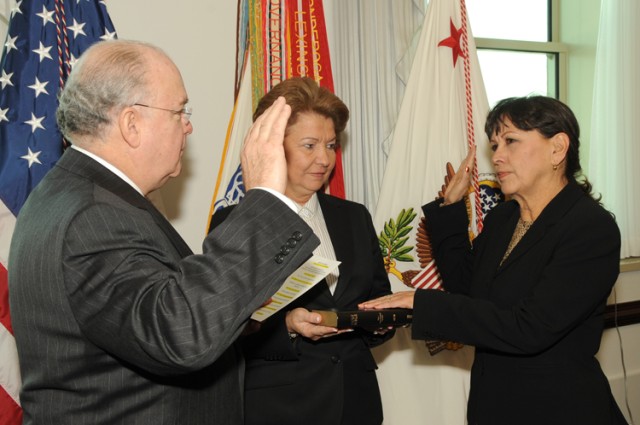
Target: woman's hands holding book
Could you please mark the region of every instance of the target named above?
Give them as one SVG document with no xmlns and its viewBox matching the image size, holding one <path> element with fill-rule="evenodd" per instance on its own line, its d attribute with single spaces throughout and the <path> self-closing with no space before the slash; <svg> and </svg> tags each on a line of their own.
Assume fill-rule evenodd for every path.
<svg viewBox="0 0 640 425">
<path fill-rule="evenodd" d="M 289 334 L 297 334 L 315 341 L 321 338 L 334 336 L 342 333 L 354 331 L 350 328 L 346 329 L 338 329 L 334 327 L 321 325 L 322 317 L 319 313 L 312 312 L 304 308 L 296 308 L 286 313 L 286 324 Z"/>
</svg>

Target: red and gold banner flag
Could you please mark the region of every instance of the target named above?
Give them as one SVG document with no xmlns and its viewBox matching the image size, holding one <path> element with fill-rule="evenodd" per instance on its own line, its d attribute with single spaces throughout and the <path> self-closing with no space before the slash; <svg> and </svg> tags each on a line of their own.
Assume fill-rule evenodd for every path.
<svg viewBox="0 0 640 425">
<path fill-rule="evenodd" d="M 250 118 L 260 98 L 274 86 L 285 79 L 300 76 L 312 77 L 321 86 L 334 91 L 333 79 L 323 5 L 322 0 L 239 0 L 238 40 L 236 96 L 235 103 L 229 124 L 222 158 L 210 210 L 210 216 L 218 209 L 238 202 L 244 195 L 239 158 L 242 142 L 251 122 Z M 335 168 L 329 183 L 329 193 L 345 199 L 341 150 L 337 149 Z M 249 58 L 250 66 L 245 62 Z"/>
</svg>

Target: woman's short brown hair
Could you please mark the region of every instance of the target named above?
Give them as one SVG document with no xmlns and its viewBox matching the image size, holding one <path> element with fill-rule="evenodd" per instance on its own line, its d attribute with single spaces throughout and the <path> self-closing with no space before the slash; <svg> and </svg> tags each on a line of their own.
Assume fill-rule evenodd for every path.
<svg viewBox="0 0 640 425">
<path fill-rule="evenodd" d="M 259 102 L 253 116 L 254 121 L 270 106 L 274 103 L 277 98 L 281 96 L 285 98 L 288 105 L 290 105 L 292 112 L 286 127 L 293 125 L 296 121 L 299 114 L 306 112 L 312 112 L 331 119 L 334 125 L 334 130 L 339 141 L 340 135 L 344 129 L 349 118 L 349 111 L 347 107 L 341 99 L 327 89 L 318 85 L 315 80 L 307 77 L 294 77 L 283 81 L 272 88 Z"/>
</svg>

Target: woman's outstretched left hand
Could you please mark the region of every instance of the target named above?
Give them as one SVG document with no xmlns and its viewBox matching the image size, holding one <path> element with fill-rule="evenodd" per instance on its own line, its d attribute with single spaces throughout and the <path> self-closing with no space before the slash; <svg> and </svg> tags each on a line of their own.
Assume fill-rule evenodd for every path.
<svg viewBox="0 0 640 425">
<path fill-rule="evenodd" d="M 402 292 L 398 292 L 358 304 L 359 309 L 375 309 L 398 308 L 404 308 L 413 309 L 415 291 L 404 291 Z"/>
</svg>

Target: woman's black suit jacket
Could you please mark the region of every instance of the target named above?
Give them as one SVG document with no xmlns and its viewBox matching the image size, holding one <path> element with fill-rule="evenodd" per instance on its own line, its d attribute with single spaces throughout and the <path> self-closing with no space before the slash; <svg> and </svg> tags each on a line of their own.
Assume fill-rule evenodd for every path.
<svg viewBox="0 0 640 425">
<path fill-rule="evenodd" d="M 619 274 L 620 234 L 613 217 L 572 182 L 567 185 L 547 206 L 502 265 L 500 264 L 520 215 L 518 203 L 511 201 L 501 204 L 487 215 L 482 232 L 470 249 L 467 230 L 468 220 L 463 202 L 443 207 L 436 201 L 423 207 L 437 262 L 446 290 L 455 294 L 433 291 L 419 291 L 415 297 L 412 333 L 415 339 L 440 338 L 459 341 L 477 347 L 472 369 L 468 416 L 470 425 L 530 424 L 535 425 L 569 424 L 600 425 L 626 423 L 613 399 L 608 382 L 595 357 L 600 345 L 606 300 Z"/>
<path fill-rule="evenodd" d="M 324 338 L 316 342 L 300 337 L 291 340 L 285 325 L 284 314 L 278 314 L 266 320 L 258 332 L 245 338 L 243 344 L 246 361 L 245 392 L 245 421 L 247 425 L 265 424 L 284 425 L 337 425 L 344 424 L 370 425 L 382 423 L 382 407 L 375 371 L 377 367 L 369 348 L 382 343 L 392 336 L 393 331 L 382 337 L 361 329 L 333 337 Z M 358 303 L 391 293 L 389 281 L 384 266 L 371 216 L 363 205 L 318 193 L 319 202 L 337 259 L 341 261 L 339 278 L 333 296 L 325 282 L 321 282 L 293 303 L 290 309 L 302 307 L 312 310 L 357 310 Z M 226 218 L 232 208 L 228 208 L 215 213 L 212 220 L 213 228 Z"/>
</svg>

